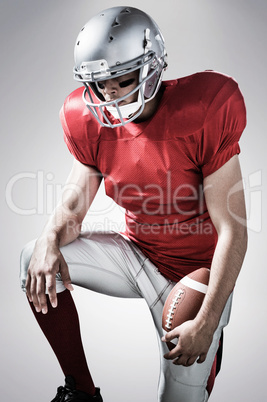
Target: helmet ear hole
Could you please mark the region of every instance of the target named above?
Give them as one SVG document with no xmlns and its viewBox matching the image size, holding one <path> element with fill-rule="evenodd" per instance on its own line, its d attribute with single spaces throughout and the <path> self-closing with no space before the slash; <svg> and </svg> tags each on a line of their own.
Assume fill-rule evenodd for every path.
<svg viewBox="0 0 267 402">
<path fill-rule="evenodd" d="M 144 90 L 144 95 L 146 99 L 151 99 L 157 86 L 158 81 L 159 77 L 158 78 L 158 73 L 154 73 L 149 80 L 145 83 Z"/>
</svg>

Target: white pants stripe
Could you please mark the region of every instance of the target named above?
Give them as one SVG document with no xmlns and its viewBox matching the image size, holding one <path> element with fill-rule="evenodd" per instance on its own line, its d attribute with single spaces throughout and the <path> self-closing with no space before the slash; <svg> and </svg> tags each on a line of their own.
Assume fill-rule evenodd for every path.
<svg viewBox="0 0 267 402">
<path fill-rule="evenodd" d="M 222 329 L 226 326 L 229 320 L 232 296 L 229 299 L 223 313 L 205 362 L 187 367 L 173 365 L 171 361 L 164 359 L 163 355 L 168 351 L 166 344 L 160 340 L 163 334 L 161 319 L 165 300 L 175 283 L 162 276 L 154 265 L 133 243 L 123 236 L 114 232 L 98 233 L 85 232 L 76 240 L 60 249 L 68 265 L 71 279 L 73 284 L 104 294 L 118 297 L 133 298 L 144 298 L 151 312 L 157 331 L 161 365 L 159 380 L 158 397 L 158 402 L 205 402 L 208 398 L 206 386 L 210 372 L 218 347 Z M 21 257 L 21 271 L 20 276 L 22 289 L 25 290 L 25 285 L 27 270 L 35 242 L 33 241 L 24 248 Z M 61 281 L 60 275 L 57 275 L 57 293 L 65 289 Z"/>
</svg>

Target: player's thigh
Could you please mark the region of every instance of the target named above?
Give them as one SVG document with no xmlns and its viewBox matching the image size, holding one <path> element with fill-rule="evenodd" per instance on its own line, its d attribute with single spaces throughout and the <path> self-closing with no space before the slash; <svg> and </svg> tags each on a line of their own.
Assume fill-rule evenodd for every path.
<svg viewBox="0 0 267 402">
<path fill-rule="evenodd" d="M 126 240 L 123 236 L 114 232 L 108 232 L 104 233 L 96 232 L 84 232 L 73 242 L 61 248 L 63 256 L 69 268 L 70 277 L 73 284 L 104 294 L 119 297 L 127 297 L 131 298 L 142 297 L 135 278 L 142 262 L 131 246 L 131 242 Z"/>
<path fill-rule="evenodd" d="M 83 232 L 76 240 L 60 249 L 68 266 L 72 283 L 104 294 L 120 297 L 129 297 L 131 298 L 142 297 L 135 279 L 142 263 L 142 257 L 135 252 L 135 248 L 131 247 L 131 242 L 115 232 L 101 233 Z M 22 251 L 21 255 L 20 276 L 21 287 L 25 291 L 27 272 L 31 258 L 35 245 L 36 239 L 26 245 Z M 61 279 L 60 273 L 56 276 L 57 292 L 61 292 L 65 289 Z"/>
</svg>

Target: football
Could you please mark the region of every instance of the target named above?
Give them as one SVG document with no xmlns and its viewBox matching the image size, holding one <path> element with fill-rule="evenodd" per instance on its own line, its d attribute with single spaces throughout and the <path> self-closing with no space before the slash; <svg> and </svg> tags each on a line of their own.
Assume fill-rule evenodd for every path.
<svg viewBox="0 0 267 402">
<path fill-rule="evenodd" d="M 195 318 L 201 306 L 207 290 L 209 281 L 210 270 L 207 268 L 200 268 L 181 279 L 172 289 L 165 302 L 162 315 L 162 323 L 163 333 L 165 334 L 186 321 L 191 320 Z M 167 345 L 170 350 L 174 348 L 177 343 L 177 339 L 175 339 L 170 342 L 167 342 Z"/>
</svg>

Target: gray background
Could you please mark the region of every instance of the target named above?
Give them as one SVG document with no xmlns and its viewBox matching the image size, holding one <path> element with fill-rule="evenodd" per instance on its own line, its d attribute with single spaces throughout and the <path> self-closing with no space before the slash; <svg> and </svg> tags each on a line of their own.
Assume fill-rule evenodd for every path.
<svg viewBox="0 0 267 402">
<path fill-rule="evenodd" d="M 1 78 L 1 185 L 7 196 L 1 198 L 2 247 L 1 254 L 1 400 L 5 402 L 49 402 L 64 379 L 56 360 L 37 325 L 19 288 L 18 273 L 20 250 L 27 241 L 38 236 L 48 217 L 71 167 L 72 159 L 63 141 L 58 113 L 64 99 L 78 85 L 72 80 L 73 46 L 80 28 L 92 15 L 105 8 L 126 3 L 110 1 L 0 0 Z M 265 0 L 193 0 L 181 1 L 167 0 L 160 2 L 139 0 L 126 4 L 138 7 L 149 13 L 157 21 L 165 36 L 169 57 L 169 68 L 164 79 L 176 78 L 207 69 L 217 70 L 235 77 L 246 99 L 248 115 L 248 124 L 241 141 L 241 160 L 246 193 L 249 224 L 249 247 L 243 269 L 237 284 L 231 322 L 225 333 L 226 345 L 222 371 L 218 379 L 210 402 L 265 401 L 266 321 L 266 240 L 265 211 L 262 206 L 266 204 L 266 75 L 267 5 Z M 112 402 L 156 401 L 156 390 L 159 366 L 156 339 L 150 316 L 143 301 L 113 299 L 75 288 L 74 295 L 80 314 L 85 347 L 96 384 L 101 386 L 105 400 Z M 124 214 L 104 197 L 102 189 L 88 218 L 88 228 L 121 230 Z"/>
</svg>

